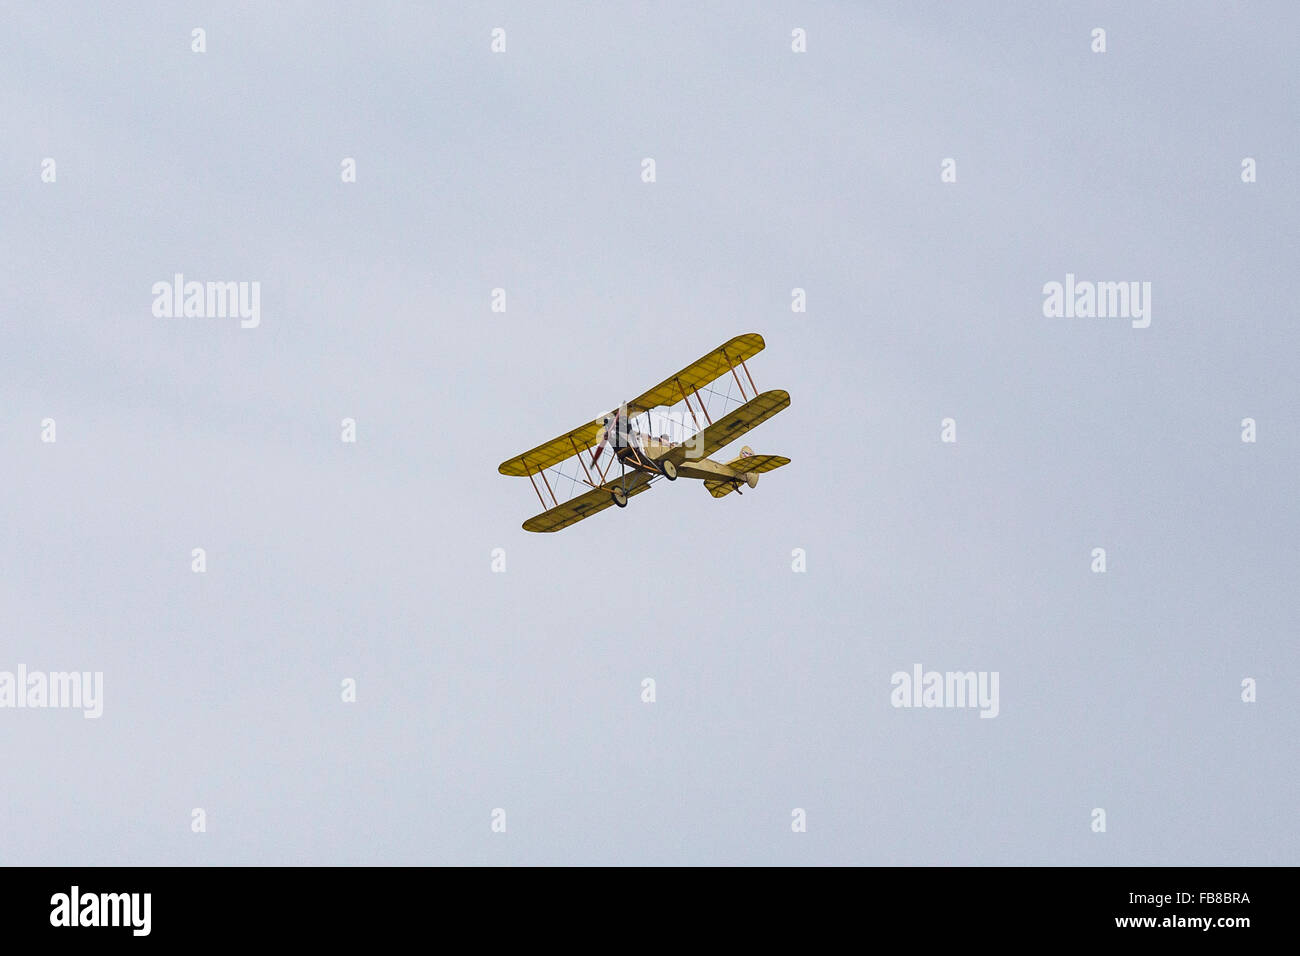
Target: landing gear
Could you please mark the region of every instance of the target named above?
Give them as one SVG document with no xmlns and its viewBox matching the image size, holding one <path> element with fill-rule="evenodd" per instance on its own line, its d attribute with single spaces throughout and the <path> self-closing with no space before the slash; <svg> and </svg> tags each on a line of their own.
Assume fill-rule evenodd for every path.
<svg viewBox="0 0 1300 956">
<path fill-rule="evenodd" d="M 668 460 L 660 462 L 660 466 L 664 477 L 670 481 L 674 481 L 678 478 L 678 473 L 676 464 Z"/>
<path fill-rule="evenodd" d="M 612 496 L 614 504 L 621 508 L 625 508 L 628 503 L 628 497 L 625 491 L 620 487 L 615 487 L 612 491 Z"/>
</svg>

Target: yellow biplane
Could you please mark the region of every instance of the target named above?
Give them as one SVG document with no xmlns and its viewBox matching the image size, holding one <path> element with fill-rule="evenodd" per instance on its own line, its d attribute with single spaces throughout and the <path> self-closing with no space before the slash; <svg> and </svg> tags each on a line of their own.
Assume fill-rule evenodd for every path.
<svg viewBox="0 0 1300 956">
<path fill-rule="evenodd" d="M 528 477 L 545 511 L 523 522 L 524 531 L 555 532 L 614 505 L 625 508 L 630 498 L 648 489 L 660 477 L 674 482 L 679 477 L 699 479 L 716 499 L 744 486 L 755 488 L 760 474 L 788 464 L 790 459 L 774 455 L 754 455 L 747 445 L 735 459 L 724 463 L 707 458 L 790 405 L 790 394 L 779 389 L 758 393 L 746 362 L 766 346 L 760 334 L 752 333 L 735 337 L 651 389 L 597 419 L 503 462 L 498 468 L 502 475 Z M 555 492 L 555 485 L 577 494 L 562 502 Z M 553 503 L 548 505 L 536 481 L 539 476 Z M 601 458 L 607 444 L 613 449 L 602 468 Z M 726 393 L 712 386 L 721 378 L 726 384 Z M 716 422 L 709 410 L 723 405 Z M 582 471 L 564 469 L 575 460 Z M 697 409 L 707 422 L 701 427 Z M 611 473 L 618 462 L 618 475 Z"/>
</svg>

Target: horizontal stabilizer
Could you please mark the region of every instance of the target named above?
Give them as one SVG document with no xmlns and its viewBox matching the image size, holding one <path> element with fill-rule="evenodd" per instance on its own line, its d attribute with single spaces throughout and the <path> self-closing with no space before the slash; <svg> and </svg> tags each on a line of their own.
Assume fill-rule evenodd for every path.
<svg viewBox="0 0 1300 956">
<path fill-rule="evenodd" d="M 725 496 L 737 488 L 737 482 L 730 480 L 726 480 L 720 481 L 711 480 L 703 482 L 705 487 L 713 497 L 720 498 Z"/>
<path fill-rule="evenodd" d="M 789 463 L 791 459 L 775 455 L 750 455 L 737 458 L 727 463 L 727 467 L 739 473 L 737 479 L 727 480 L 705 480 L 704 485 L 713 497 L 720 498 L 737 489 L 744 480 L 741 476 L 749 474 L 755 475 L 773 470 Z"/>
<path fill-rule="evenodd" d="M 751 455 L 737 458 L 727 463 L 727 467 L 742 473 L 765 473 L 790 463 L 790 458 L 774 455 Z"/>
</svg>

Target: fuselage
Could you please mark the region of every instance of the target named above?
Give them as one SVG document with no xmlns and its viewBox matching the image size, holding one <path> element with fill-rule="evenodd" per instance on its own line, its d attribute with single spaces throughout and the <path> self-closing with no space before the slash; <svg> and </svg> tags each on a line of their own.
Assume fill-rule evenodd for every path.
<svg viewBox="0 0 1300 956">
<path fill-rule="evenodd" d="M 633 435 L 626 445 L 615 448 L 615 456 L 627 467 L 657 475 L 663 473 L 659 462 L 675 448 L 681 447 L 681 443 L 665 442 Z M 736 478 L 742 474 L 722 463 L 708 458 L 703 458 L 696 460 L 684 460 L 677 464 L 677 476 L 705 480 Z"/>
</svg>

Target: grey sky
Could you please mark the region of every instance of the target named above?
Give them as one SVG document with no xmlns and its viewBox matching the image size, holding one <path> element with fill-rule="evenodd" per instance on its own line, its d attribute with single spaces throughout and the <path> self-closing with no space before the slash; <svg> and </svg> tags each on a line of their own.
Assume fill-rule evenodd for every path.
<svg viewBox="0 0 1300 956">
<path fill-rule="evenodd" d="M 1297 77 L 1295 4 L 409 4 L 9 4 L 0 15 L 0 250 L 10 275 L 0 288 L 0 669 L 104 671 L 104 714 L 0 709 L 1 861 L 15 863 L 446 863 L 1297 864 L 1297 537 Z M 498 476 L 496 464 L 629 398 L 733 335 L 755 330 L 768 342 L 750 367 L 760 387 L 788 389 L 793 405 L 744 441 L 794 460 L 746 495 L 716 500 L 684 480 L 552 536 L 519 530 L 538 505 L 526 481 Z M 890 674 L 913 666 L 1000 672 L 1000 715 L 890 707 Z M 193 279 L 260 281 L 262 323 L 152 317 L 150 286 L 178 271 Z M 1043 318 L 1041 287 L 1069 272 L 1083 279 L 1152 282 L 1152 321 Z M 341 418 L 358 420 L 358 443 L 339 442 Z M 357 158 L 358 182 L 340 183 L 341 158 Z M 190 573 L 191 548 L 207 549 L 208 573 Z M 1093 547 L 1107 548 L 1107 574 L 1088 570 Z M 1240 182 L 1242 157 L 1258 160 L 1258 183 Z M 939 442 L 942 418 L 957 419 L 957 444 Z M 791 313 L 791 288 L 807 289 L 808 313 Z M 1107 53 L 1089 51 L 1091 28 L 1107 29 Z M 508 313 L 489 311 L 492 288 L 507 289 Z M 207 53 L 190 52 L 191 28 L 207 29 Z M 508 833 L 489 832 L 494 807 L 508 811 Z M 1259 681 L 1258 703 L 1239 700 L 1244 677 Z M 1258 420 L 1258 442 L 1240 442 L 1242 418 Z M 639 702 L 642 678 L 657 680 L 657 703 Z M 793 28 L 807 29 L 808 53 L 790 52 Z M 939 182 L 943 158 L 956 158 L 958 182 Z M 495 26 L 507 29 L 507 53 L 488 50 Z M 807 809 L 808 833 L 790 832 L 794 807 Z M 1092 808 L 1106 808 L 1107 833 L 1090 832 Z M 358 702 L 339 701 L 345 677 L 358 680 Z M 208 832 L 190 832 L 193 807 L 206 809 Z M 40 182 L 44 157 L 57 160 L 57 183 Z M 791 572 L 791 549 L 806 549 L 807 573 Z M 657 160 L 657 183 L 639 180 L 645 156 Z"/>
</svg>

